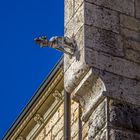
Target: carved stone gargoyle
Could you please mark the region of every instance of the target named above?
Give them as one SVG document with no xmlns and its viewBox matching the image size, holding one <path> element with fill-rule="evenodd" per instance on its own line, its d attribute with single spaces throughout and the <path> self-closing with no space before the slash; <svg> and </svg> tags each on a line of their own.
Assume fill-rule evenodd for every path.
<svg viewBox="0 0 140 140">
<path fill-rule="evenodd" d="M 71 39 L 67 37 L 64 37 L 56 36 L 49 39 L 48 40 L 46 36 L 41 36 L 43 37 L 36 38 L 34 39 L 35 43 L 39 45 L 41 48 L 44 47 L 48 47 L 53 48 L 62 52 L 66 54 L 67 54 L 72 57 L 72 56 L 74 53 L 76 49 L 76 43 L 74 39 L 72 37 Z"/>
</svg>

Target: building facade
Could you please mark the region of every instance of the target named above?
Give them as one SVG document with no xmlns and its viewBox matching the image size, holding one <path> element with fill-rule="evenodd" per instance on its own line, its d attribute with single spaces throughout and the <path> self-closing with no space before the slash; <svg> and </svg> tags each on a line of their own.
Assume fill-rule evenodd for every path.
<svg viewBox="0 0 140 140">
<path fill-rule="evenodd" d="M 4 138 L 6 140 L 59 140 L 64 139 L 64 92 L 68 93 L 71 97 L 71 134 L 69 139 L 76 140 L 140 140 L 140 0 L 65 0 L 65 36 L 75 39 L 76 45 L 76 50 L 73 56 L 71 57 L 64 53 L 64 60 L 61 60 L 39 89 L 36 94 L 10 130 L 8 132 Z"/>
</svg>

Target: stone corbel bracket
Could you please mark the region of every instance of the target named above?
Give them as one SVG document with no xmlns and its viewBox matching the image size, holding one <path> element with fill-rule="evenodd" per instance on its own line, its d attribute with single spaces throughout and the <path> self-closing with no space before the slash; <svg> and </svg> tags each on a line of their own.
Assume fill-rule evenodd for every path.
<svg viewBox="0 0 140 140">
<path fill-rule="evenodd" d="M 54 91 L 53 95 L 57 101 L 60 101 L 64 98 L 63 97 L 62 93 L 57 90 L 55 90 L 55 93 Z"/>
<path fill-rule="evenodd" d="M 72 99 L 76 101 L 77 102 L 79 102 L 83 109 L 83 113 L 82 118 L 83 121 L 87 121 L 90 116 L 96 107 L 102 102 L 105 97 L 107 97 L 118 100 L 135 105 L 140 106 L 140 82 L 139 82 L 136 80 L 128 79 L 124 77 L 120 76 L 117 76 L 106 71 L 100 70 L 95 68 L 91 68 L 80 82 L 75 88 L 72 93 Z"/>
<path fill-rule="evenodd" d="M 76 101 L 77 102 L 79 102 L 83 109 L 82 119 L 83 121 L 87 121 L 89 117 L 92 113 L 93 111 L 102 100 L 104 99 L 103 92 L 106 91 L 105 85 L 104 84 L 102 80 L 97 76 L 93 74 L 93 70 L 91 69 L 90 69 L 83 79 L 81 81 L 77 87 L 76 87 L 72 93 L 72 99 Z"/>
<path fill-rule="evenodd" d="M 34 118 L 33 118 L 36 123 L 40 125 L 44 123 L 44 119 L 42 115 L 38 113 L 36 114 L 35 114 Z"/>
</svg>

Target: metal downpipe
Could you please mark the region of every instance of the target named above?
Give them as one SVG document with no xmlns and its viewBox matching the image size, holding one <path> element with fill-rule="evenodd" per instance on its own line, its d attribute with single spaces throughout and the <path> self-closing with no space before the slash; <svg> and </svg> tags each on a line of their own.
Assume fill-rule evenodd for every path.
<svg viewBox="0 0 140 140">
<path fill-rule="evenodd" d="M 71 140 L 71 103 L 70 94 L 65 91 L 64 92 L 64 140 Z"/>
</svg>

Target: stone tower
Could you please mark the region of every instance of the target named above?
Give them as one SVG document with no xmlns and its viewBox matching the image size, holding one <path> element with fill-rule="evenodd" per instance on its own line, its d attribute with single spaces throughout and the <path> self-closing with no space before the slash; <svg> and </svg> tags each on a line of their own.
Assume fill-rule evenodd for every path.
<svg viewBox="0 0 140 140">
<path fill-rule="evenodd" d="M 82 107 L 83 111 L 82 115 L 82 119 L 84 122 L 88 122 L 89 127 L 88 134 L 88 139 L 91 140 L 140 140 L 140 0 L 65 0 L 65 35 L 69 37 L 74 36 L 77 44 L 77 50 L 72 58 L 69 58 L 65 53 L 64 60 L 64 86 L 66 91 L 71 95 L 72 99 L 79 103 Z"/>
</svg>

